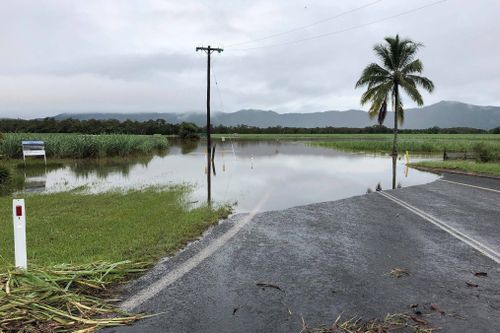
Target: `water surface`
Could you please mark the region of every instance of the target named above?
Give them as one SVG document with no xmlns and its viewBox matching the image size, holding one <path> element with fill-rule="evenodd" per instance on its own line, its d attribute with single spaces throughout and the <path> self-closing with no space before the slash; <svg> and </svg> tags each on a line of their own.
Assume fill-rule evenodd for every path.
<svg viewBox="0 0 500 333">
<path fill-rule="evenodd" d="M 224 142 L 216 141 L 216 146 L 212 179 L 212 199 L 216 202 L 236 202 L 235 212 L 251 211 L 259 202 L 263 203 L 259 210 L 273 210 L 311 203 L 335 200 L 365 193 L 369 189 L 374 190 L 379 182 L 383 189 L 391 188 L 392 177 L 392 161 L 391 156 L 342 152 L 331 149 L 311 146 L 306 142 L 278 141 L 241 141 L 228 140 Z M 87 186 L 89 192 L 98 192 L 113 189 L 132 189 L 155 185 L 165 185 L 181 183 L 191 183 L 194 188 L 190 200 L 201 202 L 205 201 L 207 195 L 205 141 L 184 144 L 173 141 L 168 153 L 138 160 L 100 165 L 78 162 L 73 163 L 45 172 L 30 172 L 29 163 L 26 172 L 26 191 L 65 191 L 82 186 Z M 426 183 L 434 180 L 438 177 L 433 174 L 405 168 L 403 157 L 397 161 L 397 183 L 402 187 Z M 421 158 L 411 157 L 413 161 Z"/>
</svg>

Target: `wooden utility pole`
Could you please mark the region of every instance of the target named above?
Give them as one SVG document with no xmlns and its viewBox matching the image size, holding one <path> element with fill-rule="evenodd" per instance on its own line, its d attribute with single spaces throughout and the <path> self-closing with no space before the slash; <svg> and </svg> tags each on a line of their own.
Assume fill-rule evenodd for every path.
<svg viewBox="0 0 500 333">
<path fill-rule="evenodd" d="M 207 100 L 206 104 L 207 108 L 207 122 L 206 120 L 207 126 L 207 200 L 210 205 L 211 202 L 211 157 L 211 135 L 210 112 L 210 71 L 211 67 L 210 62 L 212 52 L 216 52 L 220 53 L 224 50 L 221 48 L 212 48 L 209 44 L 208 47 L 196 47 L 196 51 L 205 51 L 207 54 Z"/>
</svg>

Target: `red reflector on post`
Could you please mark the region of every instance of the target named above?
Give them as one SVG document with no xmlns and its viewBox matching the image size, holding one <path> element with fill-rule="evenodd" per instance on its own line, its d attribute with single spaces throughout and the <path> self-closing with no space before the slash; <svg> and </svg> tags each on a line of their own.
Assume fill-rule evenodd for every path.
<svg viewBox="0 0 500 333">
<path fill-rule="evenodd" d="M 18 205 L 20 206 L 16 206 L 16 217 L 21 217 L 23 214 L 22 210 L 22 206 Z"/>
</svg>

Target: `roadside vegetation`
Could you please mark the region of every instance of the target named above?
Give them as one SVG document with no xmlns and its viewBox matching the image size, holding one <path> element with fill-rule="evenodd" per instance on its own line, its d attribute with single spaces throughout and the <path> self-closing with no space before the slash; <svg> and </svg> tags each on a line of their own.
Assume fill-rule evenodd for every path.
<svg viewBox="0 0 500 333">
<path fill-rule="evenodd" d="M 142 317 L 123 313 L 105 299 L 112 296 L 109 288 L 141 272 L 160 258 L 173 253 L 201 235 L 203 231 L 231 213 L 228 206 L 213 206 L 203 205 L 193 208 L 189 202 L 189 187 L 184 186 L 90 194 L 80 191 L 26 196 L 28 263 L 28 273 L 13 268 L 13 241 L 12 218 L 10 214 L 1 214 L 0 225 L 4 232 L 0 233 L 0 331 L 38 330 L 42 328 L 46 331 L 74 331 L 78 329 L 91 329 L 128 323 Z M 11 212 L 12 201 L 10 196 L 0 197 L 0 211 Z"/>
<path fill-rule="evenodd" d="M 78 159 L 87 158 L 99 158 L 119 156 L 123 157 L 134 154 L 142 154 L 149 153 L 159 150 L 164 150 L 168 148 L 168 140 L 165 136 L 159 135 L 94 135 L 72 134 L 50 134 L 16 133 L 5 133 L 3 142 L 0 145 L 0 155 L 10 158 L 22 158 L 22 153 L 21 140 L 43 140 L 45 143 L 45 148 L 48 158 L 74 158 Z"/>
<path fill-rule="evenodd" d="M 411 153 L 437 153 L 442 155 L 446 149 L 447 152 L 473 152 L 476 144 L 482 144 L 485 150 L 489 151 L 494 154 L 500 154 L 500 135 L 490 134 L 409 134 L 399 134 L 398 149 L 401 152 L 409 151 Z M 348 135 L 332 137 L 328 137 L 329 141 L 313 142 L 311 144 L 324 147 L 350 151 L 377 152 L 386 153 L 392 151 L 392 139 L 391 135 L 377 135 Z"/>
<path fill-rule="evenodd" d="M 189 186 L 176 186 L 165 188 L 152 188 L 122 192 L 111 192 L 92 194 L 77 191 L 57 193 L 29 195 L 25 197 L 26 203 L 28 231 L 27 235 L 29 262 L 40 265 L 51 265 L 63 263 L 73 263 L 80 264 L 103 260 L 108 261 L 152 261 L 177 250 L 191 240 L 196 238 L 208 227 L 227 215 L 229 211 L 228 207 L 223 206 L 211 208 L 207 205 L 191 208 L 188 202 Z M 12 218 L 10 214 L 1 214 L 0 221 L 4 232 L 0 233 L 0 264 L 6 265 L 13 256 Z M 4 212 L 12 211 L 12 197 L 0 197 L 0 210 Z"/>
<path fill-rule="evenodd" d="M 447 171 L 465 173 L 476 175 L 490 175 L 500 177 L 500 162 L 488 162 L 484 163 L 478 162 L 471 160 L 449 160 L 445 161 L 439 160 L 432 160 L 430 161 L 423 161 L 409 164 L 410 166 L 418 169 L 438 172 Z"/>
</svg>

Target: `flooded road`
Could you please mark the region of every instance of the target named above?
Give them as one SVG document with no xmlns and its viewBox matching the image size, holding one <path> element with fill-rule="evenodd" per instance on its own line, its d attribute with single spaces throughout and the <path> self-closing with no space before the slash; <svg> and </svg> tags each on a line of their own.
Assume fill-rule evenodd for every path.
<svg viewBox="0 0 500 333">
<path fill-rule="evenodd" d="M 252 210 L 264 198 L 260 211 L 275 210 L 317 202 L 330 201 L 366 193 L 368 189 L 375 191 L 378 182 L 383 189 L 391 188 L 392 177 L 392 161 L 391 156 L 342 152 L 330 149 L 311 146 L 306 142 L 276 141 L 240 141 L 228 140 L 224 142 L 216 141 L 214 164 L 212 172 L 212 201 L 217 202 L 236 203 L 235 212 L 246 212 Z M 26 191 L 66 191 L 85 185 L 91 193 L 116 189 L 133 189 L 156 185 L 160 186 L 181 183 L 193 185 L 192 201 L 204 202 L 207 196 L 205 143 L 203 141 L 184 144 L 173 141 L 168 153 L 138 160 L 97 165 L 92 163 L 76 162 L 43 172 L 34 172 L 26 169 Z M 430 182 L 436 179 L 437 175 L 406 168 L 402 157 L 396 164 L 397 184 L 402 187 Z M 412 161 L 417 161 L 419 157 L 411 157 Z"/>
</svg>

